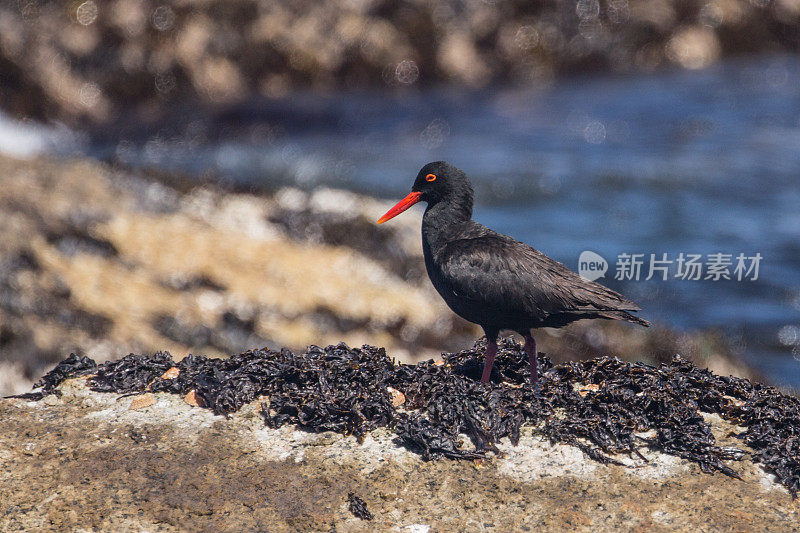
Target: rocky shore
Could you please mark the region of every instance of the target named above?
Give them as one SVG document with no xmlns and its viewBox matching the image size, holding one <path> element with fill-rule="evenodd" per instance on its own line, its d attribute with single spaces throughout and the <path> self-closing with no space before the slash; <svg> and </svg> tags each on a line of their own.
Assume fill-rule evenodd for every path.
<svg viewBox="0 0 800 533">
<path fill-rule="evenodd" d="M 418 220 L 412 215 L 387 228 L 373 223 L 389 206 L 383 202 L 342 191 L 324 189 L 309 193 L 293 189 L 262 193 L 223 190 L 219 186 L 126 170 L 88 160 L 18 160 L 0 155 L 0 394 L 24 393 L 35 379 L 72 351 L 100 360 L 167 349 L 178 359 L 188 354 L 225 355 L 259 347 L 303 349 L 310 344 L 381 345 L 402 361 L 426 359 L 471 345 L 480 335 L 479 329 L 457 318 L 445 307 L 425 276 L 418 234 Z M 539 335 L 540 349 L 557 362 L 607 354 L 654 363 L 669 361 L 676 353 L 725 375 L 753 376 L 714 332 L 675 333 L 660 327 L 646 329 L 600 321 L 583 321 L 563 330 L 543 330 Z"/>
<path fill-rule="evenodd" d="M 710 65 L 721 57 L 766 52 L 796 52 L 800 46 L 800 3 L 796 0 L 582 0 L 566 2 L 526 2 L 510 0 L 455 2 L 385 2 L 372 0 L 347 2 L 233 0 L 224 2 L 131 0 L 5 2 L 0 7 L 0 106 L 14 116 L 82 125 L 148 121 L 191 101 L 206 106 L 226 105 L 258 97 L 281 97 L 299 89 L 353 89 L 420 86 L 445 83 L 476 88 L 500 81 L 531 86 L 545 85 L 562 73 L 647 70 L 671 66 L 694 69 Z"/>
<path fill-rule="evenodd" d="M 551 368 L 544 374 L 541 392 L 534 394 L 525 384 L 525 359 L 520 346 L 505 342 L 499 358 L 499 375 L 487 386 L 464 374 L 478 359 L 476 350 L 444 355 L 444 361 L 404 367 L 392 364 L 381 349 L 354 350 L 341 345 L 294 355 L 283 352 L 247 352 L 236 357 L 238 367 L 219 361 L 184 360 L 174 368 L 167 356 L 132 358 L 99 367 L 86 360 L 68 362 L 65 373 L 47 378 L 43 400 L 0 399 L 0 413 L 6 428 L 0 435 L 0 527 L 3 531 L 85 529 L 136 531 L 145 530 L 394 531 L 400 532 L 514 530 L 789 531 L 800 523 L 796 501 L 786 486 L 797 488 L 797 468 L 792 459 L 792 427 L 798 423 L 798 401 L 768 387 L 713 375 L 679 359 L 656 368 L 605 358 Z M 457 461 L 426 453 L 417 444 L 427 442 L 436 451 L 438 433 L 460 428 Z M 207 394 L 214 389 L 245 393 L 254 382 L 264 389 L 240 406 L 219 403 Z M 373 423 L 372 430 L 350 434 L 349 426 L 328 425 L 336 420 Z M 408 420 L 426 420 L 430 430 L 423 435 L 407 431 Z M 287 397 L 309 393 L 302 406 L 287 410 Z M 212 412 L 222 405 L 233 412 L 223 417 Z M 459 402 L 436 399 L 458 394 Z M 214 364 L 220 373 L 202 369 Z"/>
</svg>

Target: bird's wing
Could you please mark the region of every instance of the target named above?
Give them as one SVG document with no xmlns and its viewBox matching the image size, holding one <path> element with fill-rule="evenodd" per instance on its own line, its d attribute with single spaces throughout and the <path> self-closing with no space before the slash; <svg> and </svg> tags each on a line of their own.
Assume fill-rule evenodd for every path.
<svg viewBox="0 0 800 533">
<path fill-rule="evenodd" d="M 636 304 L 602 285 L 583 279 L 560 263 L 529 246 L 506 236 L 487 230 L 485 234 L 451 241 L 436 254 L 435 261 L 442 270 L 445 281 L 453 292 L 460 296 L 477 302 L 486 307 L 505 310 L 515 313 L 524 313 L 532 317 L 542 319 L 550 315 L 566 313 L 588 313 L 617 310 L 636 311 L 641 309 Z"/>
</svg>

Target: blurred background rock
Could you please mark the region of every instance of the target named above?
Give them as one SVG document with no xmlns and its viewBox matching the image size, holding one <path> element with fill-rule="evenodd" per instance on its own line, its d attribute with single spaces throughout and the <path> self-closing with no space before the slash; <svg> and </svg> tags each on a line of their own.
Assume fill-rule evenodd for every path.
<svg viewBox="0 0 800 533">
<path fill-rule="evenodd" d="M 729 240 L 728 227 L 690 241 L 684 232 L 675 242 L 710 247 L 760 243 L 766 230 L 741 229 L 731 221 L 743 218 L 740 202 L 758 206 L 757 192 L 767 192 L 785 204 L 798 194 L 791 146 L 799 123 L 783 95 L 794 95 L 794 54 L 800 47 L 800 0 L 581 0 L 566 2 L 476 1 L 456 2 L 116 0 L 60 1 L 12 0 L 0 3 L 0 153 L 0 246 L 0 394 L 25 391 L 36 377 L 74 350 L 101 361 L 132 353 L 169 349 L 177 359 L 190 352 L 223 355 L 261 346 L 294 348 L 340 342 L 386 346 L 390 354 L 408 362 L 469 346 L 481 332 L 446 309 L 427 281 L 421 257 L 418 221 L 413 215 L 379 228 L 373 223 L 427 160 L 453 156 L 456 164 L 474 169 L 483 220 L 567 262 L 602 233 L 607 249 L 631 241 L 655 253 L 663 235 L 631 218 L 634 211 L 689 232 L 717 218 L 741 231 L 743 241 Z M 657 364 L 678 352 L 721 373 L 767 377 L 788 389 L 800 383 L 791 353 L 800 354 L 800 321 L 786 309 L 800 309 L 793 239 L 800 235 L 800 222 L 786 215 L 773 257 L 780 267 L 764 283 L 727 301 L 723 289 L 699 301 L 670 299 L 671 290 L 644 284 L 624 287 L 659 325 L 649 331 L 596 320 L 541 334 L 540 348 L 557 361 L 608 353 Z M 769 133 L 783 142 L 778 158 L 763 137 L 753 140 L 756 152 L 740 152 L 734 172 L 719 163 L 719 148 L 739 150 L 719 132 L 763 123 L 763 116 L 714 115 L 733 85 L 744 88 L 730 108 L 745 114 L 756 86 L 778 91 L 754 95 L 771 104 L 770 117 L 796 121 Z M 746 329 L 758 307 L 753 294 L 775 304 L 755 333 Z M 672 218 L 689 197 L 700 219 Z M 752 367 L 765 350 L 776 352 L 772 366 Z M 591 105 L 612 96 L 610 107 L 594 117 Z M 783 190 L 748 181 L 750 175 L 764 176 Z M 764 202 L 763 213 L 781 213 L 790 207 Z M 525 106 L 540 94 L 548 114 Z M 665 149 L 642 159 L 639 144 Z M 668 108 L 680 112 L 653 120 L 649 112 Z M 711 307 L 712 300 L 730 307 L 726 315 Z M 619 168 L 598 167 L 595 161 L 617 161 Z M 650 241 L 624 232 L 636 226 Z M 639 128 L 653 128 L 655 140 L 640 134 Z M 651 205 L 661 197 L 666 215 Z M 736 196 L 728 206 L 720 190 Z M 724 216 L 710 216 L 715 205 Z"/>
<path fill-rule="evenodd" d="M 441 1 L 331 1 L 183 0 L 156 2 L 148 0 L 78 1 L 10 0 L 0 4 L 0 71 L 2 108 L 19 117 L 60 120 L 72 124 L 114 122 L 133 114 L 146 121 L 177 105 L 215 105 L 240 101 L 255 96 L 278 97 L 298 88 L 328 89 L 408 86 L 447 83 L 476 87 L 507 81 L 539 85 L 550 83 L 557 75 L 603 71 L 650 70 L 672 66 L 694 69 L 707 67 L 721 57 L 759 52 L 797 51 L 800 46 L 800 0 L 592 0 L 533 2 L 498 0 Z"/>
<path fill-rule="evenodd" d="M 350 193 L 322 188 L 310 194 L 290 187 L 269 195 L 226 192 L 211 184 L 167 184 L 157 177 L 115 170 L 107 166 L 88 161 L 21 161 L 0 156 L 0 350 L 1 393 L 22 392 L 47 368 L 74 351 L 104 361 L 129 354 L 169 350 L 178 358 L 191 352 L 222 356 L 256 347 L 301 349 L 309 344 L 384 345 L 391 355 L 407 362 L 469 347 L 480 334 L 479 329 L 453 315 L 436 295 L 424 271 L 416 221 L 410 218 L 390 228 L 377 228 L 373 221 L 391 205 Z M 750 375 L 751 371 L 731 357 L 717 334 L 678 335 L 662 329 L 649 331 L 612 324 L 584 323 L 564 331 L 552 330 L 540 338 L 542 347 L 560 361 L 610 352 L 650 362 L 668 361 L 677 350 L 724 372 Z"/>
</svg>

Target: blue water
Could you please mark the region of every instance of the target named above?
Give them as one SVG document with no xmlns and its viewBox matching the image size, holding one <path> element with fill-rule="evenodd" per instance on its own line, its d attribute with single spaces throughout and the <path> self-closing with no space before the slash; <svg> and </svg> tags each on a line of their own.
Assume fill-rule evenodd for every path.
<svg viewBox="0 0 800 533">
<path fill-rule="evenodd" d="M 419 168 L 427 161 L 445 159 L 466 170 L 476 187 L 475 219 L 532 245 L 576 270 L 579 252 L 592 249 L 610 261 L 611 268 L 604 282 L 636 300 L 644 308 L 643 317 L 680 329 L 719 327 L 742 353 L 780 384 L 800 389 L 800 59 L 779 57 L 726 63 L 700 72 L 675 72 L 599 78 L 576 78 L 535 90 L 509 89 L 469 92 L 440 89 L 389 96 L 382 94 L 296 95 L 285 100 L 256 102 L 209 117 L 183 110 L 162 130 L 92 143 L 91 154 L 234 181 L 311 188 L 322 185 L 350 189 L 396 200 L 406 194 Z M 673 260 L 680 253 L 762 255 L 758 281 L 618 280 L 610 279 L 619 253 L 668 254 Z"/>
</svg>

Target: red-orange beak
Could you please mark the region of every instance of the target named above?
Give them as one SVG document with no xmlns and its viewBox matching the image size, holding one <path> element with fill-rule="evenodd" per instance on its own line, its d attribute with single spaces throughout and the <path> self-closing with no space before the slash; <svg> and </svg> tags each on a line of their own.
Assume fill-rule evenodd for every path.
<svg viewBox="0 0 800 533">
<path fill-rule="evenodd" d="M 406 210 L 416 203 L 420 201 L 422 193 L 420 192 L 411 192 L 388 211 L 376 222 L 379 224 L 385 222 L 398 215 Z"/>
</svg>

